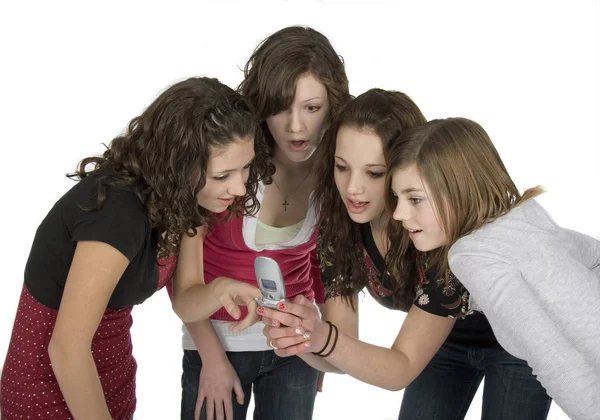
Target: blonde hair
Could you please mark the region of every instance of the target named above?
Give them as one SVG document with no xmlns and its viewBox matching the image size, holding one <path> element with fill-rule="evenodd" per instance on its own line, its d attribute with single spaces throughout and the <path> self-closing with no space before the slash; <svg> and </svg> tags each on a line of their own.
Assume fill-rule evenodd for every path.
<svg viewBox="0 0 600 420">
<path fill-rule="evenodd" d="M 430 252 L 427 259 L 427 267 L 439 266 L 441 275 L 448 276 L 447 254 L 451 246 L 460 238 L 507 213 L 513 208 L 527 200 L 541 194 L 544 190 L 539 186 L 528 189 L 521 195 L 507 171 L 496 149 L 484 129 L 476 122 L 463 118 L 449 118 L 438 120 L 433 120 L 423 125 L 405 132 L 401 140 L 393 145 L 388 154 L 387 194 L 386 199 L 388 211 L 392 212 L 396 205 L 396 199 L 391 192 L 391 179 L 394 173 L 401 169 L 414 165 L 424 181 L 428 185 L 439 221 L 448 241 L 444 246 Z M 410 241 L 405 230 L 401 242 L 401 253 L 408 249 Z"/>
</svg>

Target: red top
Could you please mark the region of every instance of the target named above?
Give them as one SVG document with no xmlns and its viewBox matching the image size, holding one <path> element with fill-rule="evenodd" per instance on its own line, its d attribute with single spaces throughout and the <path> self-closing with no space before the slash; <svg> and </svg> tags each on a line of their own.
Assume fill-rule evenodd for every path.
<svg viewBox="0 0 600 420">
<path fill-rule="evenodd" d="M 264 256 L 272 258 L 278 263 L 285 281 L 287 300 L 301 294 L 310 300 L 314 299 L 319 303 L 323 302 L 324 292 L 315 250 L 316 246 L 317 228 L 306 243 L 284 249 L 256 251 L 249 248 L 245 243 L 242 230 L 243 226 L 243 216 L 233 217 L 226 222 L 216 224 L 212 230 L 206 234 L 203 243 L 204 265 L 204 280 L 206 284 L 221 276 L 241 281 L 256 286 L 257 284 L 254 268 L 254 261 L 257 256 Z M 222 307 L 210 318 L 220 320 L 235 321 Z M 242 318 L 247 314 L 247 308 L 242 306 Z"/>
</svg>

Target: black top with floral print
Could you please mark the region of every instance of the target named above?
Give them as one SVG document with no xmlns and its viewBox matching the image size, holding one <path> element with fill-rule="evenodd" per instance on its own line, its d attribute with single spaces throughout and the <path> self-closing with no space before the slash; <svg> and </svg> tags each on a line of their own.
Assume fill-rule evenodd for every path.
<svg viewBox="0 0 600 420">
<path fill-rule="evenodd" d="M 499 347 L 488 321 L 481 312 L 471 310 L 469 306 L 469 293 L 459 281 L 452 274 L 447 284 L 445 279 L 435 277 L 436 270 L 427 270 L 423 255 L 418 262 L 419 282 L 416 287 L 415 305 L 430 313 L 441 316 L 458 318 L 454 327 L 447 340 L 456 344 L 479 347 Z M 365 269 L 368 278 L 360 280 L 375 300 L 386 308 L 407 311 L 409 308 L 401 307 L 392 299 L 393 289 L 392 279 L 389 272 L 385 270 L 385 260 L 378 251 L 371 231 L 370 224 L 359 224 L 364 249 L 363 249 Z M 322 277 L 326 292 L 326 299 L 337 296 L 351 295 L 354 288 L 350 285 L 332 277 L 333 271 L 329 265 L 322 262 L 323 271 Z"/>
</svg>

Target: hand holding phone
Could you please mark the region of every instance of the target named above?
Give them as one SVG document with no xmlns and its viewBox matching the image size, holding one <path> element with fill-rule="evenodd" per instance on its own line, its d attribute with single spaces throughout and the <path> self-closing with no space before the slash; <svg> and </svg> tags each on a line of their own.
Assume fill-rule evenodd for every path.
<svg viewBox="0 0 600 420">
<path fill-rule="evenodd" d="M 260 256 L 255 259 L 254 266 L 255 272 L 259 288 L 263 296 L 262 299 L 256 298 L 257 303 L 261 306 L 277 309 L 277 303 L 285 301 L 286 295 L 284 280 L 278 263 L 273 259 L 268 257 Z"/>
</svg>

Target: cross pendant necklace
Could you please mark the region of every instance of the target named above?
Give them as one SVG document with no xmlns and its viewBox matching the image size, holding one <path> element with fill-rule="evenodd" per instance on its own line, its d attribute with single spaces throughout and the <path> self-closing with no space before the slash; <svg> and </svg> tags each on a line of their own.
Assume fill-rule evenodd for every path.
<svg viewBox="0 0 600 420">
<path fill-rule="evenodd" d="M 297 187 L 290 193 L 286 196 L 284 196 L 284 201 L 281 203 L 285 212 L 287 212 L 287 208 L 290 204 L 288 200 L 291 196 L 297 192 L 303 184 L 304 182 L 307 178 L 310 172 L 310 170 L 309 169 L 304 177 Z M 275 185 L 282 195 L 284 194 L 274 177 L 272 179 Z"/>
</svg>

